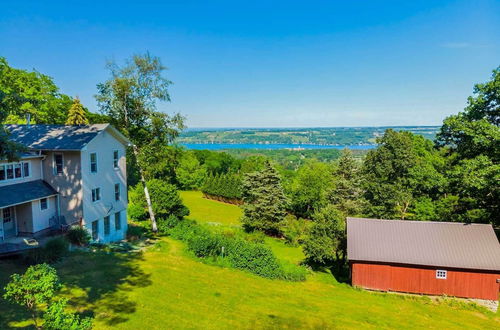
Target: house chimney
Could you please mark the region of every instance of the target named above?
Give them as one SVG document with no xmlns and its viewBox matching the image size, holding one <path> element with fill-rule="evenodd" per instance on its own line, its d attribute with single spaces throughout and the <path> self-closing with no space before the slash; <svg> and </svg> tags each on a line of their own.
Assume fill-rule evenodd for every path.
<svg viewBox="0 0 500 330">
<path fill-rule="evenodd" d="M 26 116 L 27 127 L 30 127 L 30 123 L 31 115 L 29 112 Z"/>
</svg>

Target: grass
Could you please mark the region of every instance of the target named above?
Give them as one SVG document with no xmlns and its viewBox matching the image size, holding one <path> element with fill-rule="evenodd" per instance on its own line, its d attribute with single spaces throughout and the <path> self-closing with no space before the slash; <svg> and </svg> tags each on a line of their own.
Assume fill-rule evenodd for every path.
<svg viewBox="0 0 500 330">
<path fill-rule="evenodd" d="M 239 219 L 242 217 L 242 210 L 237 206 L 232 204 L 224 203 L 209 199 L 203 197 L 202 193 L 198 191 L 182 191 L 181 196 L 184 202 L 190 209 L 190 214 L 188 218 L 203 222 L 217 223 L 224 225 L 240 225 Z"/>
<path fill-rule="evenodd" d="M 337 283 L 329 273 L 313 272 L 306 282 L 290 282 L 267 279 L 241 271 L 201 263 L 187 253 L 184 244 L 169 238 L 162 238 L 157 244 L 142 253 L 123 254 L 89 253 L 76 253 L 56 265 L 64 286 L 64 293 L 78 312 L 95 316 L 95 329 L 133 329 L 198 328 L 202 329 L 257 328 L 273 329 L 278 328 L 449 328 L 500 329 L 500 313 L 495 314 L 468 304 L 436 303 L 425 297 L 408 296 L 370 292 L 353 288 L 346 284 Z M 28 315 L 18 308 L 0 299 L 0 328 L 29 326 Z M 266 238 L 266 243 L 270 245 L 278 257 L 296 263 L 303 258 L 301 250 L 287 246 L 281 241 Z M 203 218 L 201 213 L 196 214 L 200 221 L 213 222 L 215 214 L 224 214 L 222 210 L 234 208 L 228 217 L 217 222 L 233 224 L 238 207 L 216 202 L 217 206 Z M 10 273 L 23 271 L 23 267 L 8 261 L 0 261 L 0 287 L 4 286 Z M 206 200 L 198 201 L 192 205 L 183 193 L 186 204 L 196 212 L 201 212 L 196 207 L 205 204 Z M 193 199 L 196 194 L 188 193 Z"/>
</svg>

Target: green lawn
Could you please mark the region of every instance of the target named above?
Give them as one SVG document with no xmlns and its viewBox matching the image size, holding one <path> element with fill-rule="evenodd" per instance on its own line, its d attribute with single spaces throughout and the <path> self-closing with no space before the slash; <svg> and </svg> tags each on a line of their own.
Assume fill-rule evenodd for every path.
<svg viewBox="0 0 500 330">
<path fill-rule="evenodd" d="M 224 203 L 204 198 L 201 192 L 197 191 L 182 191 L 181 196 L 185 204 L 190 210 L 190 214 L 188 218 L 203 222 L 217 223 L 225 225 L 238 225 L 240 224 L 239 220 L 242 214 L 241 209 L 237 206 L 232 204 Z"/>
<path fill-rule="evenodd" d="M 163 237 L 160 242 L 143 253 L 124 254 L 76 253 L 56 265 L 64 286 L 64 294 L 70 298 L 73 306 L 81 313 L 95 315 L 95 329 L 155 329 L 178 328 L 220 329 L 237 328 L 322 328 L 451 328 L 500 329 L 500 313 L 495 314 L 450 300 L 444 303 L 436 303 L 427 298 L 370 292 L 351 288 L 348 284 L 337 283 L 333 277 L 326 273 L 311 273 L 306 282 L 290 282 L 266 279 L 242 271 L 210 265 L 198 261 L 186 252 L 184 243 Z M 199 221 L 213 222 L 213 215 L 218 213 L 221 223 L 234 224 L 238 208 L 227 204 L 195 199 L 195 193 L 183 193 L 184 199 Z M 0 299 L 0 329 L 27 325 L 28 314 Z M 279 258 L 298 263 L 303 257 L 301 250 L 284 245 L 280 240 L 265 239 Z M 10 273 L 22 270 L 20 266 L 6 261 L 0 263 L 0 286 L 4 286 Z M 204 216 L 200 210 L 206 202 L 216 203 L 216 207 Z M 233 209 L 228 218 L 224 218 L 223 210 Z M 194 206 L 189 200 L 194 199 Z"/>
</svg>

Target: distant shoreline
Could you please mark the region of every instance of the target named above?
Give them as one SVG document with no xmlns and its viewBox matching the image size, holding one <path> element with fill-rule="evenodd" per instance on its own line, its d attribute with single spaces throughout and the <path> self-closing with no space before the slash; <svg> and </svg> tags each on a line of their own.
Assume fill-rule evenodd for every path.
<svg viewBox="0 0 500 330">
<path fill-rule="evenodd" d="M 257 143 L 180 143 L 179 145 L 186 147 L 187 149 L 198 150 L 214 150 L 237 149 L 278 150 L 289 150 L 296 151 L 307 150 L 330 149 L 342 149 L 346 148 L 354 150 L 369 150 L 377 147 L 376 144 L 341 145 L 315 144 L 289 144 Z"/>
</svg>

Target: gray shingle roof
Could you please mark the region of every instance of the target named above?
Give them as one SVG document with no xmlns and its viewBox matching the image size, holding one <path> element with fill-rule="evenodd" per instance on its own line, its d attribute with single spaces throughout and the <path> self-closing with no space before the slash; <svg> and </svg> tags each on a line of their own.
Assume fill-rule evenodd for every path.
<svg viewBox="0 0 500 330">
<path fill-rule="evenodd" d="M 7 130 L 11 132 L 10 139 L 24 145 L 29 148 L 40 150 L 80 150 L 98 134 L 109 126 L 109 124 L 99 124 L 80 126 L 50 125 L 40 125 L 6 125 Z"/>
<path fill-rule="evenodd" d="M 486 270 L 500 271 L 500 245 L 491 225 L 481 224 L 471 224 L 440 222 L 347 218 L 348 257 L 349 261 L 366 261 L 456 268 Z"/>
<path fill-rule="evenodd" d="M 0 187 L 0 208 L 20 204 L 26 202 L 43 198 L 50 196 L 56 195 L 57 193 L 49 184 L 42 180 L 37 180 L 28 182 L 21 183 Z"/>
</svg>

